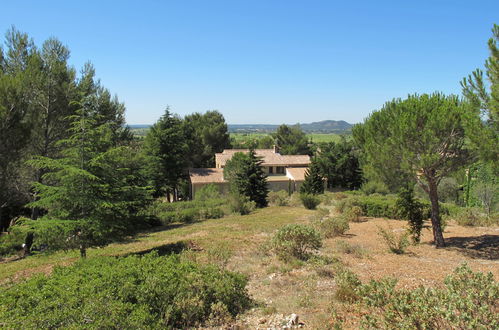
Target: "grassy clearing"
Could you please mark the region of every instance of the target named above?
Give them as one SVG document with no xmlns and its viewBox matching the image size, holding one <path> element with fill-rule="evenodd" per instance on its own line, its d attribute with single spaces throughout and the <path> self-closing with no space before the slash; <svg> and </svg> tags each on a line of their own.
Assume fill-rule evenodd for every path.
<svg viewBox="0 0 499 330">
<path fill-rule="evenodd" d="M 245 248 L 254 243 L 251 237 L 260 233 L 270 232 L 285 224 L 304 221 L 311 212 L 300 208 L 280 207 L 282 208 L 265 208 L 246 216 L 229 216 L 225 218 L 177 226 L 163 227 L 159 230 L 141 234 L 131 238 L 126 242 L 111 244 L 105 247 L 89 249 L 87 253 L 88 259 L 97 256 L 116 256 L 142 252 L 177 242 L 181 240 L 189 240 L 205 249 L 209 249 L 221 241 L 226 242 L 227 246 L 236 252 Z M 78 259 L 78 254 L 75 250 L 70 252 L 59 252 L 51 254 L 44 254 L 34 255 L 21 260 L 0 264 L 0 283 L 8 278 L 18 279 L 37 272 L 49 272 L 54 265 L 65 265 L 73 262 Z"/>
</svg>

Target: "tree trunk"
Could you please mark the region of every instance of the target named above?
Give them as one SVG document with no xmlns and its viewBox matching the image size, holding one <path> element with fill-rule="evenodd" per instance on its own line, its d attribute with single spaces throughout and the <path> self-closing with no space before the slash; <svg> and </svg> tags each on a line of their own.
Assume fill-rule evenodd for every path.
<svg viewBox="0 0 499 330">
<path fill-rule="evenodd" d="M 437 185 L 434 180 L 428 180 L 429 195 L 431 203 L 431 218 L 434 240 L 435 244 L 437 248 L 445 247 L 445 243 L 441 227 L 440 220 L 439 203 L 438 198 Z"/>
</svg>

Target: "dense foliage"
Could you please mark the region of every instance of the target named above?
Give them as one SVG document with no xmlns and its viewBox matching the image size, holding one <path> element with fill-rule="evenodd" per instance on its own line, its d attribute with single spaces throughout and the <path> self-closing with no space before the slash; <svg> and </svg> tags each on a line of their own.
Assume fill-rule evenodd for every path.
<svg viewBox="0 0 499 330">
<path fill-rule="evenodd" d="M 285 155 L 308 154 L 310 153 L 310 149 L 308 144 L 308 140 L 305 133 L 301 129 L 299 125 L 293 126 L 289 126 L 284 124 L 279 126 L 276 132 L 271 135 L 275 139 L 275 143 L 279 148 L 279 153 Z"/>
<path fill-rule="evenodd" d="M 198 266 L 190 262 L 180 260 L 179 256 L 160 257 L 154 253 L 142 257 L 132 256 L 122 258 L 102 257 L 77 262 L 74 266 L 56 268 L 51 276 L 38 275 L 24 282 L 8 288 L 2 288 L 0 292 L 0 328 L 108 328 L 112 329 L 135 328 L 182 328 L 199 326 L 209 321 L 215 322 L 221 317 L 226 319 L 235 316 L 250 306 L 250 300 L 245 287 L 247 282 L 244 276 L 223 270 L 213 266 Z"/>
<path fill-rule="evenodd" d="M 321 175 L 327 179 L 327 184 L 329 188 L 339 187 L 353 190 L 357 189 L 362 185 L 363 177 L 358 157 L 358 150 L 355 149 L 353 141 L 348 140 L 343 135 L 339 142 L 320 143 L 317 152 L 316 158 L 319 165 Z"/>
</svg>

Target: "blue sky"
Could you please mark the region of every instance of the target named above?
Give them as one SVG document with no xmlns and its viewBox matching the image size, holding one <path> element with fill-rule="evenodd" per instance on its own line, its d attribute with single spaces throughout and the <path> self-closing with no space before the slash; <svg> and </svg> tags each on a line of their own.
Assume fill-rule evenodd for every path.
<svg viewBox="0 0 499 330">
<path fill-rule="evenodd" d="M 499 1 L 237 1 L 179 1 L 1 1 L 0 6 L 0 30 L 3 34 L 12 25 L 27 33 L 39 44 L 54 35 L 71 49 L 71 64 L 79 70 L 87 60 L 93 63 L 103 84 L 119 97 L 127 106 L 127 121 L 131 124 L 154 123 L 168 106 L 181 115 L 215 109 L 222 111 L 228 123 L 303 123 L 328 119 L 359 122 L 386 101 L 412 93 L 440 91 L 446 93 L 460 93 L 459 81 L 477 67 L 482 67 L 488 53 L 486 44 L 493 24 L 499 22 Z"/>
</svg>

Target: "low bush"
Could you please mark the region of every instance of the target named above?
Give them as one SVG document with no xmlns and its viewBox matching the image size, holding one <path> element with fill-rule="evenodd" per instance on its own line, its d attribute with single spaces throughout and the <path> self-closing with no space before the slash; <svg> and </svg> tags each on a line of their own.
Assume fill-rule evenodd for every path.
<svg viewBox="0 0 499 330">
<path fill-rule="evenodd" d="M 289 224 L 279 229 L 273 238 L 271 244 L 273 250 L 282 260 L 288 260 L 292 257 L 302 260 L 306 260 L 315 251 L 322 247 L 322 239 L 320 233 L 318 232 L 312 227 L 306 225 L 296 224 Z"/>
<path fill-rule="evenodd" d="M 219 189 L 215 184 L 209 184 L 204 186 L 196 192 L 194 199 L 196 201 L 202 201 L 200 202 L 207 201 L 216 199 L 220 199 L 221 197 Z"/>
<path fill-rule="evenodd" d="M 55 268 L 51 276 L 37 275 L 28 280 L 0 290 L 0 327 L 32 329 L 39 328 L 111 328 L 115 329 L 174 328 L 186 328 L 199 327 L 220 314 L 235 316 L 249 307 L 251 302 L 246 289 L 247 280 L 243 275 L 222 270 L 212 266 L 200 266 L 188 261 L 181 261 L 179 256 L 159 257 L 155 252 L 141 257 L 131 256 L 122 258 L 106 257 L 98 257 L 80 261 L 72 266 Z"/>
<path fill-rule="evenodd" d="M 414 193 L 413 189 L 404 189 L 401 190 L 395 203 L 396 210 L 398 215 L 400 219 L 408 220 L 409 224 L 409 231 L 412 237 L 413 243 L 419 243 L 424 222 L 424 205 L 418 201 L 414 197 Z"/>
<path fill-rule="evenodd" d="M 289 203 L 289 197 L 288 192 L 287 192 L 283 190 L 277 191 L 279 192 L 270 191 L 268 195 L 269 204 L 273 206 L 287 206 Z"/>
<path fill-rule="evenodd" d="M 344 214 L 344 215 L 348 221 L 355 222 L 360 222 L 363 215 L 363 212 L 361 207 L 359 206 L 353 206 L 347 210 Z"/>
<path fill-rule="evenodd" d="M 317 226 L 322 235 L 326 238 L 330 238 L 342 235 L 349 230 L 349 223 L 347 218 L 343 216 L 333 217 L 324 219 L 318 222 Z"/>
<path fill-rule="evenodd" d="M 231 212 L 240 214 L 241 215 L 245 215 L 249 214 L 253 211 L 255 210 L 256 206 L 255 202 L 251 201 L 250 201 L 249 197 L 243 195 L 237 194 L 232 194 L 229 198 L 229 205 Z"/>
<path fill-rule="evenodd" d="M 0 256 L 8 256 L 16 254 L 22 249 L 22 244 L 24 243 L 27 232 L 21 225 L 14 225 L 9 228 L 10 232 L 0 234 Z"/>
<path fill-rule="evenodd" d="M 390 252 L 397 254 L 405 254 L 406 248 L 410 245 L 408 237 L 409 237 L 409 233 L 407 231 L 403 231 L 397 236 L 393 231 L 385 229 L 381 227 L 378 227 L 378 234 L 385 242 L 388 247 Z"/>
<path fill-rule="evenodd" d="M 478 208 L 462 208 L 454 214 L 446 217 L 446 219 L 454 219 L 459 225 L 464 226 L 495 226 L 499 225 L 499 213 L 488 215 L 484 212 Z"/>
<path fill-rule="evenodd" d="M 377 181 L 368 181 L 363 184 L 360 189 L 364 194 L 369 195 L 370 195 L 375 193 L 385 195 L 389 193 L 390 192 L 388 187 L 384 183 Z"/>
<path fill-rule="evenodd" d="M 338 241 L 336 245 L 336 248 L 340 253 L 349 254 L 353 255 L 358 258 L 363 258 L 368 255 L 368 253 L 366 249 L 359 245 L 355 244 L 351 244 L 345 241 Z"/>
<path fill-rule="evenodd" d="M 316 208 L 320 203 L 320 198 L 315 195 L 311 194 L 307 194 L 303 193 L 305 194 L 300 194 L 300 199 L 304 207 L 311 210 L 316 209 Z"/>
<path fill-rule="evenodd" d="M 445 287 L 430 288 L 420 287 L 412 290 L 402 289 L 396 290 L 396 280 L 392 279 L 373 280 L 369 283 L 361 286 L 356 290 L 362 298 L 362 303 L 366 311 L 363 318 L 362 327 L 372 329 L 497 329 L 499 325 L 499 315 L 497 311 L 499 296 L 499 284 L 494 279 L 491 273 L 485 274 L 479 272 L 475 273 L 466 265 L 462 265 L 444 280 Z"/>
<path fill-rule="evenodd" d="M 361 281 L 356 274 L 348 270 L 344 269 L 339 272 L 335 277 L 336 285 L 336 290 L 333 296 L 338 300 L 342 302 L 346 302 L 351 303 L 356 301 L 360 298 L 358 290 L 361 285 Z"/>
</svg>

